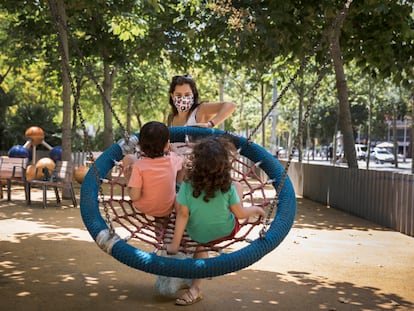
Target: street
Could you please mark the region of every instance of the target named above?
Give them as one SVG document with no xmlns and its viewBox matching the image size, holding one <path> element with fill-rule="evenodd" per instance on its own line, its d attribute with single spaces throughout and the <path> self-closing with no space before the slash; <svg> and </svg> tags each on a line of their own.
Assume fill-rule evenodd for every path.
<svg viewBox="0 0 414 311">
<path fill-rule="evenodd" d="M 393 171 L 403 173 L 412 174 L 411 170 L 412 160 L 411 158 L 407 158 L 405 163 L 401 158 L 398 163 L 398 168 L 395 167 L 395 164 L 387 163 L 382 164 L 378 164 L 371 160 L 369 163 L 369 170 L 378 170 Z M 332 163 L 331 161 L 317 157 L 313 160 L 311 158 L 303 157 L 302 162 L 305 163 L 324 165 L 334 165 L 336 166 L 347 167 L 347 163 L 338 161 L 336 163 Z M 363 160 L 358 160 L 358 167 L 361 169 L 367 169 L 367 162 Z M 292 160 L 298 162 L 297 156 Z M 280 160 L 287 160 L 285 157 Z"/>
</svg>

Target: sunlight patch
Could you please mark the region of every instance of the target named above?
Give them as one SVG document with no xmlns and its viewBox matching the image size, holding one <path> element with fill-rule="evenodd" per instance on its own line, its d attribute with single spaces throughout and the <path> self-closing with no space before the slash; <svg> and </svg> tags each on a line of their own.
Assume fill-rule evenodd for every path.
<svg viewBox="0 0 414 311">
<path fill-rule="evenodd" d="M 31 295 L 31 293 L 29 292 L 21 292 L 19 293 L 15 296 L 21 297 L 25 297 Z"/>
<path fill-rule="evenodd" d="M 64 228 L 53 226 L 40 222 L 23 220 L 13 219 L 0 220 L 0 240 L 15 243 L 19 243 L 24 240 L 33 236 L 37 236 L 46 240 L 59 240 L 68 239 L 93 242 L 93 240 L 87 231 L 74 228 Z"/>
</svg>

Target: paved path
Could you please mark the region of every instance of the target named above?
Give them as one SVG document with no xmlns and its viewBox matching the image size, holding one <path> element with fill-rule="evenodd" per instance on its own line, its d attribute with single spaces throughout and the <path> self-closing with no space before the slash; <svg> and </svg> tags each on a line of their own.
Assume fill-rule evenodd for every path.
<svg viewBox="0 0 414 311">
<path fill-rule="evenodd" d="M 295 224 L 287 237 L 278 248 L 250 267 L 241 271 L 207 280 L 203 284 L 204 300 L 188 308 L 192 310 L 366 310 L 414 310 L 414 238 L 384 228 L 364 220 L 304 199 L 298 199 L 298 209 Z M 117 310 L 179 310 L 184 307 L 174 306 L 174 298 L 159 296 L 154 288 L 154 276 L 125 266 L 100 250 L 86 231 L 80 217 L 79 209 L 68 208 L 69 204 L 56 208 L 53 202 L 47 210 L 41 209 L 41 199 L 34 194 L 33 205 L 28 209 L 21 198 L 11 203 L 0 199 L 0 310 L 42 310 Z"/>
</svg>

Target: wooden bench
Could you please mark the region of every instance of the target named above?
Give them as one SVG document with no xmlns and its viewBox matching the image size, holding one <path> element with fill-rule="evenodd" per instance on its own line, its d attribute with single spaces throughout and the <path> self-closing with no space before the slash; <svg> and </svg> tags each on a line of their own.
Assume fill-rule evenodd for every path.
<svg viewBox="0 0 414 311">
<path fill-rule="evenodd" d="M 41 180 L 36 179 L 27 181 L 27 204 L 30 205 L 31 203 L 31 187 L 41 187 L 43 191 L 43 207 L 46 208 L 47 202 L 47 191 L 48 187 L 54 188 L 57 204 L 61 204 L 61 201 L 59 193 L 58 188 L 63 189 L 68 189 L 70 193 L 72 201 L 74 207 L 77 207 L 77 201 L 75 195 L 73 184 L 73 176 L 75 168 L 72 162 L 66 161 L 57 161 L 55 167 L 53 171 L 49 177 Z"/>
<path fill-rule="evenodd" d="M 10 201 L 11 199 L 11 187 L 13 183 L 18 183 L 24 186 L 26 201 L 27 199 L 27 191 L 26 170 L 28 162 L 28 158 L 20 158 L 0 157 L 0 177 L 1 191 L 0 198 L 3 198 L 3 186 L 7 185 L 7 200 Z"/>
</svg>

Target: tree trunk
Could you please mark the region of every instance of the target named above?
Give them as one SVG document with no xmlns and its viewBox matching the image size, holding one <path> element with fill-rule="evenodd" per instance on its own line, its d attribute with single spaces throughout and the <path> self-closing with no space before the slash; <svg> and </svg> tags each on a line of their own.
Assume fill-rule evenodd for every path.
<svg viewBox="0 0 414 311">
<path fill-rule="evenodd" d="M 366 159 L 366 168 L 368 171 L 370 162 L 371 145 L 371 141 L 372 121 L 372 109 L 374 101 L 374 99 L 373 88 L 371 79 L 369 79 L 368 82 L 368 93 L 369 97 L 368 116 L 368 122 L 367 131 L 368 135 L 367 140 L 367 147 L 366 156 L 365 161 Z"/>
<path fill-rule="evenodd" d="M 297 126 L 298 143 L 297 149 L 298 153 L 298 161 L 302 163 L 303 157 L 303 138 L 305 134 L 304 129 L 302 126 L 303 120 L 303 115 L 304 93 L 304 73 L 302 69 L 299 74 L 300 78 L 300 84 L 298 90 L 299 99 L 298 116 L 298 128 Z"/>
<path fill-rule="evenodd" d="M 411 112 L 412 110 L 411 130 L 411 135 L 410 133 L 411 141 L 410 145 L 411 147 L 411 157 L 412 161 L 411 168 L 411 173 L 414 174 L 414 89 L 413 87 L 412 98 L 412 107 Z"/>
<path fill-rule="evenodd" d="M 133 93 L 131 90 L 128 94 L 127 101 L 127 106 L 126 123 L 126 131 L 129 133 L 131 133 L 132 114 L 132 110 L 133 98 L 134 98 Z"/>
<path fill-rule="evenodd" d="M 266 128 L 266 120 L 264 119 L 265 113 L 265 96 L 264 83 L 261 79 L 260 86 L 260 90 L 261 98 L 260 96 L 261 108 L 261 116 L 263 121 L 262 124 L 262 145 L 265 149 L 266 143 L 266 132 L 265 134 Z"/>
<path fill-rule="evenodd" d="M 58 30 L 61 40 L 59 40 L 59 44 L 62 44 L 62 49 L 67 57 L 61 57 L 62 71 L 62 94 L 63 108 L 62 131 L 62 160 L 71 161 L 71 155 L 72 151 L 71 146 L 71 129 L 72 109 L 70 100 L 71 96 L 71 89 L 69 77 L 69 74 L 65 68 L 69 68 L 69 58 L 68 41 L 68 37 L 66 31 L 62 25 L 58 22 Z M 58 11 L 60 17 L 62 22 L 66 24 L 67 18 L 63 0 L 58 0 L 56 3 Z"/>
<path fill-rule="evenodd" d="M 104 121 L 104 148 L 106 149 L 112 145 L 114 141 L 113 132 L 112 112 L 110 107 L 111 103 L 112 83 L 112 78 L 110 70 L 110 65 L 104 51 L 104 58 L 103 56 L 104 64 L 104 77 L 103 86 L 104 98 L 102 98 L 103 103 Z"/>
<path fill-rule="evenodd" d="M 393 102 L 393 119 L 392 123 L 393 139 L 393 154 L 395 163 L 394 164 L 395 168 L 398 168 L 398 146 L 397 127 L 397 119 L 396 104 L 397 103 Z"/>
<path fill-rule="evenodd" d="M 334 65 L 336 80 L 336 85 L 338 93 L 339 107 L 339 124 L 343 137 L 343 144 L 345 156 L 347 160 L 348 166 L 350 168 L 358 168 L 358 165 L 356 157 L 355 145 L 353 132 L 352 127 L 352 120 L 350 111 L 350 107 L 348 97 L 348 90 L 343 66 L 341 53 L 339 41 L 339 35 L 340 31 L 337 31 L 334 36 L 332 42 L 331 49 L 332 57 Z"/>
<path fill-rule="evenodd" d="M 219 102 L 224 102 L 224 87 L 225 75 L 227 75 L 223 72 L 220 78 L 219 83 Z M 223 130 L 225 129 L 225 125 L 226 121 L 225 121 L 219 125 L 219 129 Z"/>
</svg>

